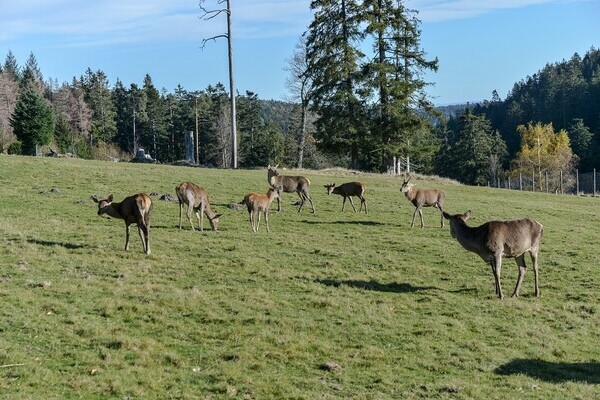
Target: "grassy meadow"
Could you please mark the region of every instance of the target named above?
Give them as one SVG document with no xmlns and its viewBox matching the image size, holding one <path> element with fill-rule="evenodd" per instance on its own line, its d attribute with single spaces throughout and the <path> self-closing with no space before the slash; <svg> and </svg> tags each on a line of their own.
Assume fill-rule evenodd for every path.
<svg viewBox="0 0 600 400">
<path fill-rule="evenodd" d="M 297 194 L 283 194 L 283 212 L 270 212 L 270 235 L 262 222 L 259 233 L 252 234 L 246 211 L 228 208 L 250 191 L 267 192 L 266 170 L 227 170 L 0 155 L 0 399 L 402 399 L 419 398 L 450 399 L 588 399 L 600 397 L 599 198 L 566 196 L 465 186 L 439 179 L 413 178 L 417 187 L 437 187 L 446 190 L 446 209 L 451 213 L 473 210 L 472 226 L 491 220 L 530 216 L 545 226 L 540 259 L 540 298 L 533 297 L 533 271 L 526 274 L 519 299 L 497 300 L 490 266 L 451 239 L 448 226 L 440 230 L 438 210 L 424 209 L 425 228 L 409 228 L 414 207 L 399 193 L 400 178 L 340 171 L 281 171 L 286 174 L 302 174 L 310 178 L 316 213 L 296 211 Z M 214 208 L 223 214 L 218 231 L 192 232 L 184 215 L 184 229 L 178 229 L 178 204 L 152 196 L 151 255 L 146 257 L 134 225 L 129 252 L 124 252 L 125 231 L 123 221 L 99 216 L 90 196 L 114 194 L 116 202 L 138 192 L 174 195 L 175 186 L 186 179 L 205 187 Z M 356 180 L 366 183 L 369 215 L 354 213 L 349 203 L 341 213 L 341 196 L 327 196 L 323 185 Z M 514 260 L 508 258 L 502 268 L 503 290 L 510 297 L 518 273 Z"/>
</svg>

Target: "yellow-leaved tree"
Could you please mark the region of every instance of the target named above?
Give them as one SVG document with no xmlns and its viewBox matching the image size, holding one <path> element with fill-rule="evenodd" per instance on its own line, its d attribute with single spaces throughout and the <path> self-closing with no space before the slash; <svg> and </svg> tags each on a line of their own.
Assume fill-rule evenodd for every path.
<svg viewBox="0 0 600 400">
<path fill-rule="evenodd" d="M 521 135 L 521 147 L 513 163 L 512 176 L 520 175 L 528 177 L 535 176 L 535 189 L 541 191 L 549 190 L 553 191 L 566 190 L 573 186 L 575 182 L 574 173 L 576 158 L 573 154 L 567 132 L 563 129 L 556 133 L 551 123 L 545 124 L 539 123 L 518 126 L 517 130 Z"/>
</svg>

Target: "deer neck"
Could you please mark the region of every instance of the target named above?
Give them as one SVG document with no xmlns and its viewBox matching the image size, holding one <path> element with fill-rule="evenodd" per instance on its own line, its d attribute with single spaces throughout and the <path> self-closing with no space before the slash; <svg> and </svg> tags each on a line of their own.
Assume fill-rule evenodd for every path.
<svg viewBox="0 0 600 400">
<path fill-rule="evenodd" d="M 114 202 L 104 208 L 105 212 L 104 213 L 114 218 L 124 219 L 125 218 L 122 214 L 120 208 L 121 210 L 121 203 Z"/>
<path fill-rule="evenodd" d="M 481 227 L 475 227 L 477 228 L 469 227 L 465 222 L 461 221 L 454 220 L 450 222 L 454 233 L 454 235 L 458 242 L 466 249 L 470 251 L 478 253 L 481 249 L 482 245 L 482 239 Z"/>
<path fill-rule="evenodd" d="M 415 188 L 411 187 L 407 189 L 409 190 L 404 191 L 404 194 L 406 198 L 410 201 L 411 201 L 415 198 L 416 194 Z"/>
<path fill-rule="evenodd" d="M 207 218 L 212 219 L 218 214 L 211 209 L 210 202 L 209 204 L 207 200 L 205 208 L 205 214 L 209 217 Z"/>
</svg>

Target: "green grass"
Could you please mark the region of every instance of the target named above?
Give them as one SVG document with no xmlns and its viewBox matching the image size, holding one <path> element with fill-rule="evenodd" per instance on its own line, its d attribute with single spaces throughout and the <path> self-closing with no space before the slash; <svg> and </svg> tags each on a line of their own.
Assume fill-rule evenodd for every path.
<svg viewBox="0 0 600 400">
<path fill-rule="evenodd" d="M 310 180 L 317 213 L 295 211 L 296 194 L 283 194 L 283 212 L 270 214 L 271 231 L 252 234 L 246 211 L 228 209 L 250 191 L 267 191 L 266 170 L 239 171 L 57 159 L 0 156 L 0 397 L 12 399 L 149 399 L 289 399 L 384 398 L 533 399 L 595 398 L 600 394 L 600 363 L 598 219 L 599 199 L 469 187 L 438 180 L 416 179 L 417 187 L 440 187 L 447 191 L 446 206 L 451 214 L 471 209 L 476 217 L 469 223 L 526 216 L 537 219 L 546 227 L 540 257 L 540 298 L 533 297 L 533 272 L 527 271 L 519 299 L 496 299 L 490 267 L 451 238 L 448 227 L 440 230 L 438 210 L 425 209 L 425 229 L 409 227 L 413 209 L 399 191 L 400 179 L 384 176 L 331 172 L 302 171 Z M 134 228 L 130 252 L 124 252 L 124 222 L 96 216 L 97 208 L 89 196 L 114 194 L 117 201 L 139 191 L 174 194 L 175 186 L 186 179 L 206 188 L 214 208 L 222 214 L 219 231 L 192 232 L 184 218 L 184 230 L 178 230 L 178 205 L 154 198 L 151 234 L 152 256 L 146 256 Z M 367 186 L 368 215 L 341 210 L 342 197 L 327 195 L 322 185 L 361 179 Z M 502 282 L 506 293 L 511 294 L 518 274 L 515 262 L 505 261 Z M 330 360 L 341 367 L 330 371 L 321 367 Z"/>
</svg>

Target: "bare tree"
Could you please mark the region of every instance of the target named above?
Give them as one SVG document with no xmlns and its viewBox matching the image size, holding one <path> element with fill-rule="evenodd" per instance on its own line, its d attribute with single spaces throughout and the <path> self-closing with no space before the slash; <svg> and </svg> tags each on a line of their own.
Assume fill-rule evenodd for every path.
<svg viewBox="0 0 600 400">
<path fill-rule="evenodd" d="M 199 6 L 204 14 L 200 17 L 206 21 L 216 17 L 222 13 L 226 13 L 227 17 L 227 33 L 222 34 L 203 39 L 202 44 L 203 48 L 209 40 L 215 41 L 218 38 L 226 38 L 228 42 L 229 70 L 230 96 L 231 108 L 230 106 L 231 118 L 232 154 L 232 168 L 236 169 L 238 167 L 237 152 L 237 137 L 236 118 L 235 95 L 234 75 L 233 64 L 233 56 L 231 12 L 230 0 L 217 0 L 218 5 L 225 4 L 226 8 L 210 10 L 204 7 L 205 0 L 200 0 Z"/>
<path fill-rule="evenodd" d="M 304 154 L 305 142 L 307 133 L 308 109 L 313 88 L 313 81 L 309 73 L 306 55 L 306 39 L 302 36 L 295 46 L 294 53 L 291 58 L 287 60 L 288 65 L 286 69 L 290 74 L 286 82 L 287 86 L 289 90 L 293 101 L 299 101 L 300 105 L 301 120 L 300 125 L 300 131 L 298 135 L 298 146 L 297 167 L 302 169 Z"/>
<path fill-rule="evenodd" d="M 19 89 L 16 77 L 7 70 L 0 73 L 0 153 L 2 152 L 6 153 L 10 144 L 17 140 L 13 133 L 13 129 L 10 123 L 10 117 L 14 110 L 17 101 Z"/>
</svg>

